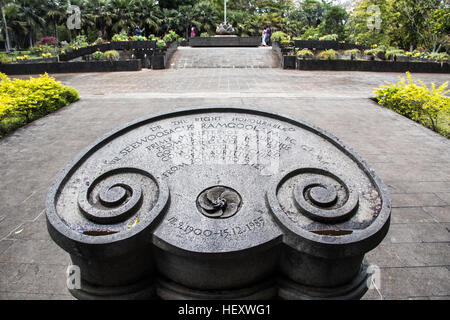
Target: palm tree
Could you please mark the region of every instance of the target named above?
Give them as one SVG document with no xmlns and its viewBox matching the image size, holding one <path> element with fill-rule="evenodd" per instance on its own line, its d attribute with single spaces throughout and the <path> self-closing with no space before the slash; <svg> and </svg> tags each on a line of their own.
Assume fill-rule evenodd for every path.
<svg viewBox="0 0 450 320">
<path fill-rule="evenodd" d="M 29 42 L 29 46 L 32 47 L 33 43 L 34 31 L 39 27 L 44 28 L 45 20 L 39 14 L 42 10 L 42 3 L 30 0 L 20 0 L 18 2 L 20 6 L 20 14 L 23 19 L 26 23 L 28 31 Z"/>
<path fill-rule="evenodd" d="M 210 34 L 214 33 L 217 25 L 221 22 L 222 18 L 219 13 L 219 12 L 211 3 L 206 1 L 198 2 L 194 7 L 194 16 L 196 23 L 197 29 L 199 30 L 203 29 Z"/>
<path fill-rule="evenodd" d="M 61 6 L 61 1 L 55 0 L 46 0 L 43 5 L 46 11 L 45 17 L 52 23 L 53 31 L 53 36 L 58 40 L 56 25 L 62 22 L 66 15 L 65 9 Z"/>
<path fill-rule="evenodd" d="M 141 28 L 145 28 L 149 33 L 153 31 L 153 32 L 157 32 L 161 29 L 160 27 L 164 20 L 164 16 L 161 11 L 159 7 L 154 0 L 135 0 L 134 11 L 137 18 L 137 22 Z"/>
<path fill-rule="evenodd" d="M 129 29 L 136 24 L 135 22 L 136 16 L 134 12 L 135 6 L 135 0 L 109 0 L 106 5 L 106 9 L 110 12 L 111 24 L 111 30 L 116 33 L 119 33 L 123 31 L 128 32 Z"/>
</svg>

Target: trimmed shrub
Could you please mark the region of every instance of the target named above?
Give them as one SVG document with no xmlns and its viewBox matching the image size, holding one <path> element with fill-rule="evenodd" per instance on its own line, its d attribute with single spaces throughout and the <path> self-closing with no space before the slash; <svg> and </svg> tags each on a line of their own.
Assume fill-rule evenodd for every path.
<svg viewBox="0 0 450 320">
<path fill-rule="evenodd" d="M 290 37 L 285 33 L 281 31 L 275 31 L 277 32 L 273 32 L 271 36 L 271 40 L 274 41 L 290 40 Z"/>
<path fill-rule="evenodd" d="M 103 60 L 104 58 L 104 53 L 100 51 L 97 51 L 93 53 L 92 56 L 94 60 Z"/>
<path fill-rule="evenodd" d="M 417 122 L 449 138 L 450 134 L 449 124 L 450 120 L 450 98 L 446 96 L 450 90 L 445 91 L 448 85 L 447 81 L 438 88 L 432 82 L 430 90 L 421 80 L 418 85 L 414 83 L 411 73 L 406 73 L 407 79 L 401 76 L 400 81 L 395 84 L 390 83 L 375 89 L 376 98 L 379 104 L 384 106 Z"/>
<path fill-rule="evenodd" d="M 326 60 L 335 60 L 337 57 L 337 53 L 336 51 L 332 49 L 327 49 L 329 50 L 325 50 L 319 53 L 319 57 Z"/>
<path fill-rule="evenodd" d="M 104 53 L 104 58 L 107 60 L 111 61 L 115 61 L 119 60 L 119 52 L 115 50 L 110 50 L 105 52 Z"/>
<path fill-rule="evenodd" d="M 156 46 L 160 49 L 162 49 L 166 47 L 166 42 L 164 40 L 160 39 L 159 38 L 156 42 Z"/>
<path fill-rule="evenodd" d="M 65 86 L 60 83 L 46 74 L 42 75 L 38 78 L 31 78 L 27 80 L 16 79 L 12 80 L 0 72 L 0 138 L 4 135 L 14 130 L 19 127 L 78 100 L 79 96 L 77 91 L 71 87 Z"/>
<path fill-rule="evenodd" d="M 302 49 L 297 52 L 297 58 L 302 59 L 309 58 L 313 58 L 314 56 L 313 52 L 311 50 L 307 49 Z"/>
</svg>

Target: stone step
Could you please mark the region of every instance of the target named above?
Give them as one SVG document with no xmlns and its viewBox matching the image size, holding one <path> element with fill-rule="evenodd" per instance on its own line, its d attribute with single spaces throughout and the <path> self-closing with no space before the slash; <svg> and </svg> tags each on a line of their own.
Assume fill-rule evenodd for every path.
<svg viewBox="0 0 450 320">
<path fill-rule="evenodd" d="M 243 48 L 227 48 L 223 47 L 217 48 L 202 48 L 178 47 L 169 64 L 170 68 L 178 69 L 187 68 L 277 68 L 281 65 L 278 58 L 273 52 L 271 47 Z"/>
</svg>

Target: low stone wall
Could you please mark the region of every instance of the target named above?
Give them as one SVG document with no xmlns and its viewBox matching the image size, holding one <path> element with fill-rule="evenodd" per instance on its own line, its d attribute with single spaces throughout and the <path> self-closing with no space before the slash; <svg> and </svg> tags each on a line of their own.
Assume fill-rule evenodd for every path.
<svg viewBox="0 0 450 320">
<path fill-rule="evenodd" d="M 79 62 L 67 62 L 45 63 L 12 64 L 0 64 L 0 72 L 10 75 L 35 74 L 52 73 L 67 73 L 90 72 L 104 72 L 127 71 L 138 71 L 142 69 L 141 60 L 126 60 L 122 61 L 101 61 Z"/>
<path fill-rule="evenodd" d="M 422 62 L 410 62 L 376 61 L 343 60 L 307 60 L 297 59 L 296 64 L 298 70 L 318 70 L 341 71 L 361 71 L 384 72 L 406 72 L 408 71 L 418 73 L 450 73 L 450 64 L 446 63 Z"/>
<path fill-rule="evenodd" d="M 220 36 L 215 37 L 199 37 L 189 38 L 189 45 L 192 47 L 256 47 L 260 46 L 261 42 L 261 37 L 240 37 Z"/>
</svg>

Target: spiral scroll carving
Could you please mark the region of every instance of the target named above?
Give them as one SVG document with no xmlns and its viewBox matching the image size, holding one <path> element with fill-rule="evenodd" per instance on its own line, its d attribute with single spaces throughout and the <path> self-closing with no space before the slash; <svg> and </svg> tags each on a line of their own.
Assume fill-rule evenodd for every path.
<svg viewBox="0 0 450 320">
<path fill-rule="evenodd" d="M 240 207 L 241 203 L 241 198 L 239 194 L 234 190 L 230 188 L 222 186 L 217 186 L 205 190 L 200 194 L 197 200 L 197 204 L 198 208 L 202 214 L 210 218 L 228 218 L 236 214 Z"/>
<path fill-rule="evenodd" d="M 359 202 L 359 197 L 358 193 L 351 189 L 348 184 L 338 177 L 327 171 L 316 169 L 313 177 L 303 179 L 294 186 L 293 193 L 296 207 L 305 215 L 313 220 L 328 223 L 337 222 L 349 219 L 357 210 Z"/>
<path fill-rule="evenodd" d="M 123 174 L 127 170 L 121 169 L 116 169 L 102 174 L 80 192 L 78 198 L 78 205 L 82 213 L 87 219 L 100 224 L 110 224 L 123 222 L 141 208 L 143 197 L 143 192 L 141 186 L 132 180 L 130 176 Z M 143 173 L 133 169 L 132 172 Z"/>
</svg>

